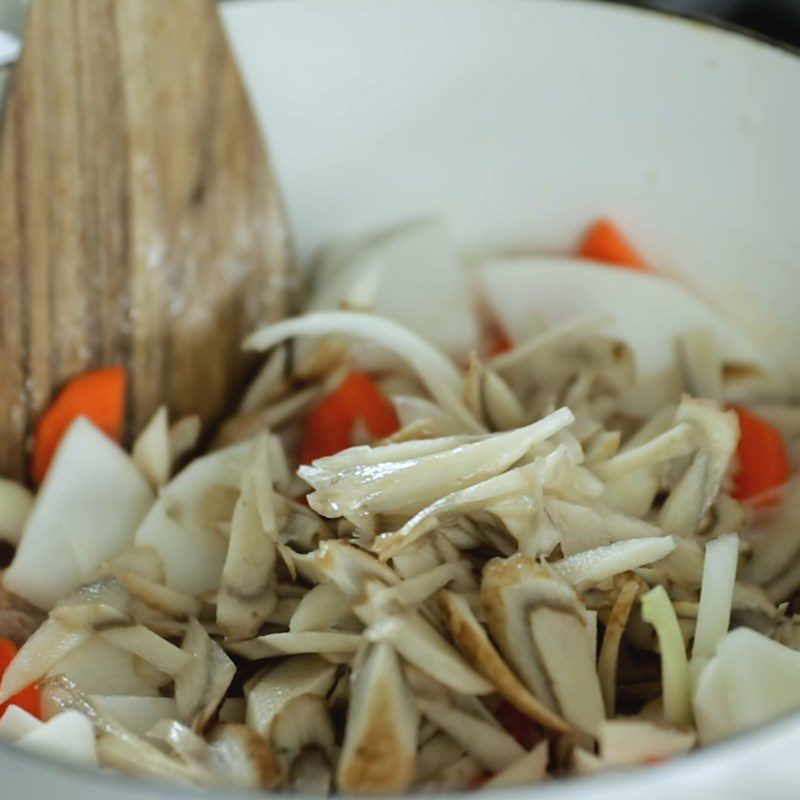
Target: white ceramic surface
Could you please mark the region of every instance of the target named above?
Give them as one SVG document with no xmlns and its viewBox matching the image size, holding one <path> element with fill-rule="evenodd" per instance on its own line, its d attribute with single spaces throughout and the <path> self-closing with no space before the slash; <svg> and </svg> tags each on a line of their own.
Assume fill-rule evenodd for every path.
<svg viewBox="0 0 800 800">
<path fill-rule="evenodd" d="M 800 58 L 741 36 L 649 12 L 563 0 L 239 0 L 222 8 L 271 144 L 301 253 L 306 255 L 331 237 L 369 230 L 429 211 L 446 211 L 465 247 L 519 246 L 553 252 L 570 251 L 588 220 L 610 213 L 631 232 L 654 263 L 701 287 L 741 315 L 745 326 L 774 324 L 786 358 L 800 361 L 792 351 L 800 338 L 800 316 L 795 312 L 800 286 L 800 158 Z M 536 797 L 567 799 L 791 797 L 800 783 L 796 762 L 800 746 L 799 716 L 670 765 L 633 774 L 537 787 Z M 0 798 L 51 798 L 62 800 L 140 800 L 188 796 L 179 790 L 144 788 L 129 782 L 66 770 L 0 748 Z M 513 798 L 531 796 L 529 788 L 493 794 Z"/>
</svg>

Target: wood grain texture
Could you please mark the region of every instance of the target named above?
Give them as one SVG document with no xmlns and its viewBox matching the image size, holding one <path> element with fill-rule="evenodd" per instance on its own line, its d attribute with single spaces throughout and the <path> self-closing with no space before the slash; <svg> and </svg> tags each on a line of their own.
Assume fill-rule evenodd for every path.
<svg viewBox="0 0 800 800">
<path fill-rule="evenodd" d="M 241 384 L 247 368 L 239 342 L 256 325 L 287 313 L 297 282 L 280 197 L 245 89 L 211 0 L 33 0 L 23 56 L 15 71 L 4 111 L 0 155 L 0 474 L 21 477 L 25 467 L 24 446 L 43 407 L 65 379 L 96 365 L 124 363 L 130 370 L 130 433 L 140 427 L 163 400 L 175 414 L 198 413 L 206 420 L 217 418 Z"/>
</svg>

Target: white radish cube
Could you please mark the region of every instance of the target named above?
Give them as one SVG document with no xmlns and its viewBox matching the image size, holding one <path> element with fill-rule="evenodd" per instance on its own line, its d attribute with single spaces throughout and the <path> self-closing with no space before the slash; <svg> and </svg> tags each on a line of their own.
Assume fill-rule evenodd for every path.
<svg viewBox="0 0 800 800">
<path fill-rule="evenodd" d="M 123 450 L 85 418 L 79 418 L 69 428 L 57 451 L 28 520 L 14 560 L 3 576 L 5 588 L 40 608 L 49 610 L 61 598 L 88 580 L 102 563 L 131 543 L 137 528 L 154 501 L 154 495 L 146 480 Z"/>
</svg>

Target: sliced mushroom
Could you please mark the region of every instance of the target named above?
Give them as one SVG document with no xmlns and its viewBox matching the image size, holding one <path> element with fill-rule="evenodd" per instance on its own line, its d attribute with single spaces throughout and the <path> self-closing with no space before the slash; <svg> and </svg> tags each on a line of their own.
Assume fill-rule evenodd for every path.
<svg viewBox="0 0 800 800">
<path fill-rule="evenodd" d="M 215 726 L 208 738 L 211 754 L 210 760 L 213 770 L 223 776 L 228 784 L 245 789 L 268 790 L 276 788 L 283 778 L 276 755 L 266 740 L 245 725 L 233 723 L 222 723 Z"/>
<path fill-rule="evenodd" d="M 624 540 L 662 536 L 662 529 L 642 520 L 610 509 L 599 503 L 591 505 L 579 504 L 567 502 L 556 497 L 545 497 L 544 508 L 553 525 L 561 532 L 561 549 L 563 554 L 568 557 L 588 550 Z"/>
<path fill-rule="evenodd" d="M 219 646 L 208 635 L 203 627 L 196 619 L 191 619 L 182 644 L 182 650 L 187 656 L 187 664 L 175 677 L 175 697 L 180 718 L 187 722 L 194 730 L 203 730 L 222 702 L 236 671 L 235 666 Z"/>
<path fill-rule="evenodd" d="M 554 713 L 528 691 L 502 659 L 474 614 L 465 598 L 443 589 L 438 595 L 438 602 L 451 635 L 468 662 L 480 673 L 490 681 L 501 695 L 516 708 L 537 722 L 560 733 L 570 733 L 571 726 L 558 715 Z"/>
<path fill-rule="evenodd" d="M 335 767 L 335 734 L 324 699 L 315 694 L 302 694 L 287 700 L 282 708 L 275 716 L 270 727 L 269 740 L 277 757 L 289 789 L 325 794 L 330 791 Z"/>
<path fill-rule="evenodd" d="M 417 705 L 421 712 L 431 719 L 444 731 L 463 746 L 467 753 L 486 769 L 492 772 L 500 772 L 522 757 L 525 752 L 512 736 L 504 731 L 500 726 L 472 716 L 445 703 L 418 698 Z"/>
<path fill-rule="evenodd" d="M 734 411 L 723 411 L 715 402 L 684 396 L 676 413 L 676 422 L 690 424 L 701 442 L 700 449 L 667 500 L 659 516 L 659 524 L 666 532 L 688 537 L 699 528 L 700 522 L 716 498 L 738 443 L 739 433 L 738 419 Z"/>
<path fill-rule="evenodd" d="M 161 405 L 134 442 L 132 449 L 132 459 L 151 484 L 156 488 L 166 484 L 170 475 L 172 461 L 170 447 L 167 408 Z"/>
<path fill-rule="evenodd" d="M 308 631 L 269 634 L 252 639 L 227 644 L 227 649 L 251 660 L 257 660 L 288 655 L 315 653 L 327 655 L 332 654 L 351 654 L 356 652 L 361 643 L 361 635 L 336 631 Z"/>
<path fill-rule="evenodd" d="M 302 655 L 287 658 L 279 664 L 258 675 L 250 685 L 246 686 L 247 724 L 259 734 L 268 738 L 275 717 L 282 711 L 290 700 L 301 695 L 312 694 L 322 697 L 326 695 L 333 685 L 336 677 L 336 667 L 316 655 Z"/>
<path fill-rule="evenodd" d="M 286 376 L 290 367 L 290 348 L 287 344 L 275 348 L 268 354 L 263 364 L 245 392 L 239 406 L 239 412 L 255 411 L 279 398 L 285 393 L 287 386 Z"/>
<path fill-rule="evenodd" d="M 191 658 L 185 652 L 168 641 L 142 625 L 117 625 L 106 627 L 98 631 L 98 635 L 110 643 L 139 657 L 155 668 L 172 676 L 176 676 L 187 664 Z"/>
<path fill-rule="evenodd" d="M 552 570 L 525 556 L 516 555 L 506 559 L 495 559 L 486 566 L 481 587 L 481 599 L 486 610 L 489 629 L 504 655 L 527 685 L 542 702 L 554 711 L 560 710 L 564 717 L 579 729 L 590 735 L 595 735 L 604 716 L 603 700 L 588 637 L 585 612 L 572 588 Z"/>
<path fill-rule="evenodd" d="M 85 629 L 69 627 L 54 619 L 47 619 L 23 646 L 4 672 L 0 681 L 0 704 L 4 703 L 23 689 L 39 680 L 66 656 L 79 647 L 90 638 L 91 632 Z"/>
<path fill-rule="evenodd" d="M 571 423 L 574 417 L 568 409 L 562 409 L 531 425 L 509 432 L 489 435 L 476 441 L 443 451 L 397 461 L 385 461 L 376 465 L 365 464 L 337 473 L 329 473 L 319 466 L 300 468 L 300 475 L 316 489 L 309 497 L 309 505 L 324 516 L 331 517 L 343 516 L 356 524 L 367 522 L 367 515 L 392 513 L 413 514 L 453 491 L 477 484 L 507 469 L 535 446 Z"/>
<path fill-rule="evenodd" d="M 49 615 L 67 625 L 78 627 L 82 626 L 99 629 L 108 626 L 131 622 L 132 597 L 122 584 L 113 577 L 106 577 L 98 581 L 81 587 L 58 602 Z"/>
<path fill-rule="evenodd" d="M 443 769 L 459 760 L 464 754 L 464 748 L 451 737 L 438 729 L 434 723 L 423 716 L 421 723 L 421 729 L 419 739 L 421 743 L 416 753 L 416 768 L 415 783 L 436 779 Z M 423 740 L 422 729 L 428 727 L 433 728 L 433 734 Z"/>
<path fill-rule="evenodd" d="M 364 602 L 367 598 L 365 591 L 365 582 L 369 580 L 391 585 L 398 583 L 399 579 L 392 569 L 364 551 L 342 541 L 331 540 L 322 542 L 314 557 L 314 563 L 321 573 L 336 585 L 343 594 L 356 603 Z"/>
<path fill-rule="evenodd" d="M 123 586 L 135 597 L 150 608 L 178 620 L 186 620 L 190 617 L 200 616 L 203 608 L 202 601 L 130 571 L 112 567 L 113 573 Z"/>
<path fill-rule="evenodd" d="M 274 610 L 277 603 L 274 568 L 276 555 L 275 541 L 264 531 L 262 516 L 258 507 L 255 481 L 257 477 L 254 470 L 246 476 L 234 512 L 227 555 L 223 568 L 217 607 L 217 622 L 228 638 L 241 639 L 253 636 Z"/>
<path fill-rule="evenodd" d="M 493 692 L 492 684 L 468 665 L 457 651 L 425 620 L 414 610 L 377 620 L 365 633 L 366 639 L 373 642 L 388 642 L 408 662 L 454 691 L 467 695 L 483 695 Z"/>
<path fill-rule="evenodd" d="M 472 789 L 485 773 L 483 766 L 470 756 L 465 755 L 447 766 L 442 767 L 434 777 L 420 784 L 417 788 L 420 792 L 429 792 L 434 793 Z"/>
<path fill-rule="evenodd" d="M 410 786 L 415 774 L 415 760 L 417 745 L 417 717 L 412 697 L 407 687 L 396 655 L 390 645 L 378 644 L 371 648 L 365 660 L 355 674 L 342 751 L 337 774 L 337 783 L 340 790 L 358 794 L 385 794 L 402 792 Z"/>
<path fill-rule="evenodd" d="M 335 627 L 351 614 L 351 604 L 347 597 L 342 593 L 334 583 L 321 583 L 311 589 L 300 601 L 289 623 L 289 630 L 294 633 L 308 631 L 320 631 Z"/>
<path fill-rule="evenodd" d="M 601 583 L 616 575 L 659 561 L 674 551 L 676 547 L 674 538 L 667 536 L 624 540 L 573 555 L 552 564 L 553 569 L 580 591 Z"/>
<path fill-rule="evenodd" d="M 178 784 L 210 786 L 216 785 L 217 781 L 211 771 L 193 763 L 186 763 L 170 757 L 138 737 L 134 738 L 123 737 L 115 733 L 103 733 L 98 736 L 96 744 L 97 755 L 101 765 L 134 777 L 145 778 L 163 781 L 165 779 Z"/>
<path fill-rule="evenodd" d="M 378 536 L 374 546 L 383 560 L 393 558 L 402 550 L 433 531 L 444 522 L 471 512 L 477 512 L 492 506 L 495 515 L 503 511 L 496 504 L 515 496 L 522 498 L 524 512 L 531 510 L 531 487 L 534 482 L 541 481 L 540 464 L 534 463 L 502 473 L 482 482 L 444 496 L 417 513 L 398 530 Z"/>
<path fill-rule="evenodd" d="M 524 424 L 524 412 L 517 398 L 506 382 L 496 372 L 486 367 L 478 358 L 474 352 L 471 356 L 466 377 L 466 405 L 476 418 L 484 424 L 489 430 L 498 431 L 508 430 L 520 427 Z"/>
<path fill-rule="evenodd" d="M 170 428 L 168 434 L 171 467 L 175 466 L 182 458 L 196 447 L 201 433 L 202 425 L 200 418 L 194 414 L 177 420 Z"/>
<path fill-rule="evenodd" d="M 369 613 L 370 617 L 376 617 L 422 606 L 428 599 L 456 579 L 469 573 L 471 569 L 469 562 L 462 560 L 446 562 L 416 576 L 407 578 L 394 586 L 382 588 L 372 593 L 368 601 L 371 608 Z"/>
<path fill-rule="evenodd" d="M 616 690 L 617 668 L 620 644 L 633 606 L 641 588 L 641 584 L 637 580 L 633 579 L 626 582 L 619 591 L 606 623 L 606 628 L 597 664 L 597 670 L 600 681 L 607 717 L 614 718 L 616 710 Z"/>
<path fill-rule="evenodd" d="M 536 745 L 533 749 L 483 784 L 485 788 L 493 789 L 534 784 L 545 779 L 549 756 L 548 747 L 549 743 L 545 740 Z"/>
</svg>

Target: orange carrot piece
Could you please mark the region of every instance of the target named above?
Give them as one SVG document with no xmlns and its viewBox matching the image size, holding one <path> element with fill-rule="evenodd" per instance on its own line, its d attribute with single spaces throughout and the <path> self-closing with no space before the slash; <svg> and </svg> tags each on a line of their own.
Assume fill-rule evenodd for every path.
<svg viewBox="0 0 800 800">
<path fill-rule="evenodd" d="M 391 435 L 399 429 L 399 420 L 393 405 L 369 376 L 363 373 L 352 372 L 345 380 L 339 389 L 337 394 L 342 403 L 349 411 L 354 422 L 359 419 L 363 420 L 370 433 L 377 438 L 383 438 Z"/>
<path fill-rule="evenodd" d="M 309 463 L 315 459 L 334 454 L 351 446 L 353 425 L 358 421 L 363 422 L 370 434 L 377 439 L 389 436 L 400 428 L 399 421 L 393 405 L 369 376 L 363 373 L 351 372 L 338 389 L 311 412 L 307 419 L 301 454 L 301 463 Z"/>
<path fill-rule="evenodd" d="M 317 459 L 340 452 L 350 446 L 351 438 L 352 420 L 346 410 L 334 395 L 333 395 L 320 403 L 309 415 L 306 422 L 300 461 L 304 464 L 308 464 Z"/>
<path fill-rule="evenodd" d="M 9 705 L 16 705 L 39 719 L 41 716 L 41 702 L 40 693 L 37 687 L 32 685 L 24 689 L 5 703 L 0 706 L 0 715 L 1 717 Z M 3 674 L 17 654 L 18 649 L 14 642 L 8 639 L 0 639 L 0 677 Z"/>
<path fill-rule="evenodd" d="M 766 421 L 746 409 L 739 407 L 732 407 L 739 419 L 741 433 L 738 449 L 739 470 L 735 478 L 733 496 L 740 500 L 747 500 L 752 505 L 758 508 L 774 505 L 778 499 L 777 488 L 786 483 L 791 476 L 791 465 L 785 441 L 779 431 Z"/>
<path fill-rule="evenodd" d="M 490 357 L 501 355 L 513 349 L 513 341 L 505 331 L 498 325 L 492 327 L 490 334 L 489 343 L 487 351 Z"/>
<path fill-rule="evenodd" d="M 79 375 L 68 382 L 41 416 L 36 429 L 31 471 L 34 480 L 38 485 L 42 482 L 63 435 L 75 419 L 84 415 L 109 436 L 119 442 L 122 437 L 125 415 L 125 401 L 127 378 L 124 368 L 115 366 L 98 369 Z"/>
<path fill-rule="evenodd" d="M 615 224 L 610 219 L 601 219 L 591 227 L 582 244 L 579 253 L 581 257 L 594 260 L 603 261 L 621 267 L 634 270 L 649 270 L 648 265 L 633 246 Z"/>
</svg>

